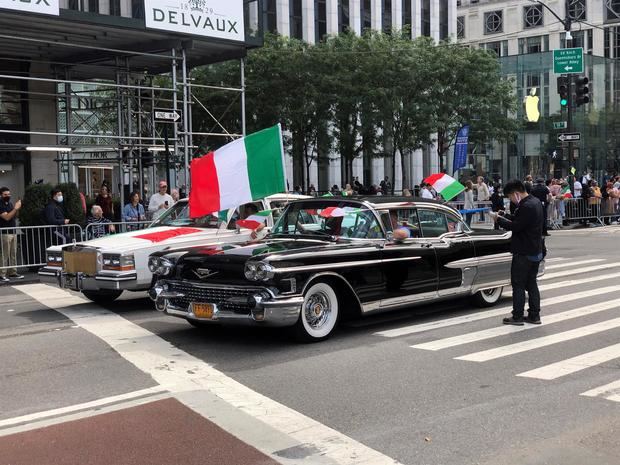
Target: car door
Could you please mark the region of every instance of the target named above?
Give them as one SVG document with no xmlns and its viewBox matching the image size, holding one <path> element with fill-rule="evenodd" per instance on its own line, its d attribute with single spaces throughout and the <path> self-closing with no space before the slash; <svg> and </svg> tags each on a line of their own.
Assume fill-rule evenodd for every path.
<svg viewBox="0 0 620 465">
<path fill-rule="evenodd" d="M 400 208 L 382 212 L 382 221 L 387 231 L 392 234 L 395 228 L 407 228 L 411 234 L 409 238 L 401 241 L 387 240 L 382 251 L 382 266 L 384 277 L 384 291 L 380 305 L 381 309 L 403 306 L 436 297 L 438 286 L 437 262 L 433 244 L 420 236 L 417 212 L 415 208 Z"/>
<path fill-rule="evenodd" d="M 476 274 L 476 258 L 474 244 L 468 232 L 467 226 L 455 215 L 437 208 L 418 208 L 421 236 L 432 244 L 436 254 L 438 267 L 438 295 L 443 296 L 469 292 Z"/>
</svg>

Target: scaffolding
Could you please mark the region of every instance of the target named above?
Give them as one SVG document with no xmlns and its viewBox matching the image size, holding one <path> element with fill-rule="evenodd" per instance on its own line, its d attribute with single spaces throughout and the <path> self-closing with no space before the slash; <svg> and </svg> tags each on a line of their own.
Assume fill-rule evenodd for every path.
<svg viewBox="0 0 620 465">
<path fill-rule="evenodd" d="M 232 140 L 245 134 L 245 100 L 244 59 L 247 49 L 261 42 L 233 44 L 204 40 L 181 40 L 177 35 L 157 40 L 151 31 L 132 31 L 138 42 L 129 34 L 125 39 L 126 47 L 118 46 L 123 42 L 118 34 L 110 45 L 91 43 L 87 40 L 72 40 L 70 35 L 52 41 L 26 32 L 15 34 L 3 28 L 3 21 L 10 22 L 13 15 L 0 13 L 0 61 L 6 71 L 0 75 L 1 82 L 16 82 L 20 85 L 0 87 L 0 96 L 25 105 L 30 113 L 38 108 L 54 106 L 55 123 L 42 130 L 35 127 L 19 128 L 0 124 L 0 153 L 14 152 L 48 153 L 57 166 L 58 182 L 74 182 L 89 194 L 94 195 L 90 171 L 97 170 L 111 174 L 110 184 L 123 205 L 129 192 L 137 191 L 144 197 L 152 193 L 152 187 L 157 179 L 167 179 L 169 187 L 188 192 L 190 183 L 189 166 L 192 158 L 215 140 Z M 194 81 L 191 71 L 197 66 L 235 59 L 239 64 L 239 85 L 234 87 L 201 84 Z M 231 105 L 239 110 L 240 128 L 226 128 L 220 121 L 222 115 L 216 115 L 195 95 L 198 89 L 209 92 L 223 92 L 231 96 Z M 192 122 L 198 119 L 213 121 L 213 132 L 194 132 Z M 104 24 L 97 32 L 107 30 Z"/>
</svg>

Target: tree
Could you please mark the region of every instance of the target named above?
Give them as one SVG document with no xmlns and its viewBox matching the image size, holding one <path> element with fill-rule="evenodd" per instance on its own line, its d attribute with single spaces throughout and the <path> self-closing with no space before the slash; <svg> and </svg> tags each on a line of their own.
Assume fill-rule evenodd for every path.
<svg viewBox="0 0 620 465">
<path fill-rule="evenodd" d="M 511 82 L 501 78 L 500 65 L 496 56 L 482 49 L 461 47 L 455 44 L 442 43 L 436 46 L 427 41 L 422 51 L 426 58 L 422 62 L 422 66 L 428 66 L 428 81 L 422 90 L 432 102 L 432 111 L 429 115 L 432 121 L 433 130 L 436 134 L 437 152 L 442 170 L 446 168 L 444 157 L 455 141 L 456 133 L 463 124 L 470 123 L 470 136 L 472 142 L 486 142 L 491 140 L 508 141 L 513 138 L 520 125 L 519 121 L 509 116 L 516 111 L 516 101 Z"/>
</svg>

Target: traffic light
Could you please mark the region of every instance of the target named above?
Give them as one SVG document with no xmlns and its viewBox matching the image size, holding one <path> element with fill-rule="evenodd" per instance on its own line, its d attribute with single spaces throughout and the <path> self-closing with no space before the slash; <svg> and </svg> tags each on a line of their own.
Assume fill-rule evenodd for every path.
<svg viewBox="0 0 620 465">
<path fill-rule="evenodd" d="M 565 107 L 568 105 L 569 93 L 569 80 L 567 76 L 561 76 L 557 78 L 557 91 L 560 96 L 560 103 L 561 107 Z"/>
<path fill-rule="evenodd" d="M 589 93 L 589 89 L 588 85 L 589 81 L 588 77 L 584 76 L 579 76 L 575 81 L 575 92 L 576 96 L 575 103 L 577 107 L 590 102 Z"/>
</svg>

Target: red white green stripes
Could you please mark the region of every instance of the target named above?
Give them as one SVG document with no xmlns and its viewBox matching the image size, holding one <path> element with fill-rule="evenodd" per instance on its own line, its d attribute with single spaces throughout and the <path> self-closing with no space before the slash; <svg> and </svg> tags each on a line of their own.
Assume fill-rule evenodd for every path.
<svg viewBox="0 0 620 465">
<path fill-rule="evenodd" d="M 241 220 L 237 220 L 236 223 L 239 227 L 247 228 L 252 230 L 256 230 L 258 228 L 262 225 L 264 225 L 266 220 L 272 212 L 274 210 L 264 210 L 258 212 L 255 214 L 249 216 L 245 219 Z"/>
<path fill-rule="evenodd" d="M 455 179 L 443 173 L 437 173 L 426 178 L 423 182 L 430 184 L 434 189 L 438 193 L 447 201 L 451 200 L 461 192 L 465 190 L 465 187 Z"/>
<path fill-rule="evenodd" d="M 197 217 L 231 208 L 277 193 L 285 191 L 285 173 L 281 129 L 278 125 L 234 141 L 215 151 L 192 161 L 191 170 L 190 213 L 191 217 Z"/>
</svg>

